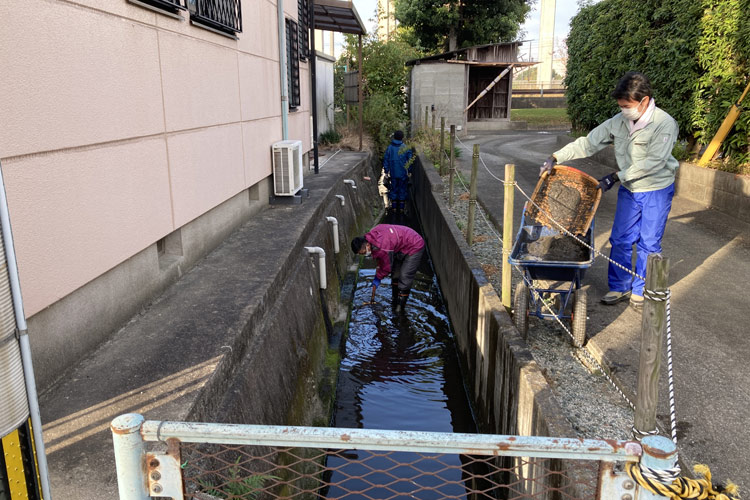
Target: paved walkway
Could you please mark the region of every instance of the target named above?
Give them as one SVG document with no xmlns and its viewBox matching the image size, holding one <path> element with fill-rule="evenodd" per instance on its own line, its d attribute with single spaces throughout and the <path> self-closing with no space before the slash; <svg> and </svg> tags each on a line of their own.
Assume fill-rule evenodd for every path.
<svg viewBox="0 0 750 500">
<path fill-rule="evenodd" d="M 750 434 L 746 427 L 750 420 L 750 372 L 747 368 L 750 351 L 746 314 L 748 303 L 747 280 L 750 276 L 750 226 L 726 215 L 681 198 L 675 198 L 663 242 L 664 255 L 670 258 L 670 279 L 672 294 L 672 323 L 679 451 L 683 461 L 689 464 L 704 463 L 709 465 L 716 481 L 734 480 L 746 496 L 750 490 Z M 599 257 L 585 276 L 585 283 L 590 285 L 588 315 L 589 349 L 603 358 L 623 388 L 634 398 L 638 365 L 641 315 L 623 304 L 604 306 L 597 301 L 607 290 L 607 262 Z M 523 132 L 470 136 L 462 140 L 468 149 L 464 149 L 459 164 L 466 178 L 471 176 L 471 145 L 479 142 L 482 156 L 493 175 L 503 178 L 505 163 L 515 163 L 517 182 L 530 195 L 537 181 L 539 167 L 547 156 L 558 149 L 555 133 Z M 494 179 L 479 163 L 478 194 L 481 204 L 489 210 L 494 220 L 502 221 L 503 199 L 501 183 Z M 596 219 L 595 241 L 597 249 L 609 255 L 608 235 L 612 224 L 617 195 L 613 190 L 604 194 Z M 591 160 L 585 159 L 566 163 L 598 178 L 610 172 L 611 168 Z M 669 416 L 665 368 L 664 362 L 658 418 L 663 429 L 669 430 Z M 516 191 L 514 228 L 518 228 L 524 199 Z"/>
</svg>

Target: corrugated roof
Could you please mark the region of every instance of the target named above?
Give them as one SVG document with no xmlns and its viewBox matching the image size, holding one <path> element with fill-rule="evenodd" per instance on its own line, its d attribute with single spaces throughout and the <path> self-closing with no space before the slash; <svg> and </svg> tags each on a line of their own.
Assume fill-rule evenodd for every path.
<svg viewBox="0 0 750 500">
<path fill-rule="evenodd" d="M 348 0 L 314 0 L 314 28 L 317 29 L 352 34 L 365 35 L 367 31 L 358 14 L 353 2 Z"/>
</svg>

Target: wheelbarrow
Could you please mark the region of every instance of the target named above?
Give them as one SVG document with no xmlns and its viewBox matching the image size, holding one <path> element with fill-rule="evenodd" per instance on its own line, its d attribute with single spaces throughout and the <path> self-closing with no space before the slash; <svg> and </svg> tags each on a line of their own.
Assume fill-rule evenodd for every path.
<svg viewBox="0 0 750 500">
<path fill-rule="evenodd" d="M 527 335 L 530 316 L 551 320 L 556 318 L 569 321 L 574 345 L 581 348 L 586 340 L 587 295 L 582 283 L 585 272 L 593 263 L 593 237 L 594 217 L 601 195 L 596 179 L 571 167 L 557 166 L 552 172 L 541 177 L 532 196 L 533 203 L 527 202 L 522 215 L 521 225 L 508 261 L 522 271 L 523 279 L 516 287 L 513 304 L 514 323 L 523 336 Z M 563 231 L 558 224 L 589 246 L 581 245 Z M 579 194 L 571 193 L 570 189 L 575 189 Z"/>
</svg>

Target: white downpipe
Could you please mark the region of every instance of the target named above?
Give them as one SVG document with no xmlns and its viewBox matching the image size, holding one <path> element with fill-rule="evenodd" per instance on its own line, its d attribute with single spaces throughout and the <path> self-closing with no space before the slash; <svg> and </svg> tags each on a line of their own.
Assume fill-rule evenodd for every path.
<svg viewBox="0 0 750 500">
<path fill-rule="evenodd" d="M 17 265 L 10 222 L 7 199 L 2 171 L 0 166 L 0 221 L 7 262 L 9 278 L 17 328 L 19 333 L 19 344 L 28 401 L 38 468 L 44 500 L 51 500 L 48 468 L 43 437 L 41 420 L 30 346 L 21 292 Z"/>
<path fill-rule="evenodd" d="M 339 242 L 338 223 L 337 219 L 335 217 L 329 216 L 325 218 L 328 222 L 332 224 L 333 239 L 334 245 L 334 253 L 337 254 L 340 252 Z"/>
<path fill-rule="evenodd" d="M 357 189 L 357 187 L 355 181 L 351 179 L 345 179 L 343 182 L 352 186 L 352 189 Z"/>
<path fill-rule="evenodd" d="M 140 431 L 145 418 L 138 414 L 124 414 L 114 419 L 110 425 L 113 440 L 119 497 L 120 500 L 147 500 L 151 498 L 146 486 L 148 482 L 145 473 L 143 458 L 145 454 L 145 444 Z"/>
<path fill-rule="evenodd" d="M 342 207 L 345 206 L 345 197 L 342 195 L 335 195 L 335 197 L 339 199 Z"/>
<path fill-rule="evenodd" d="M 277 0 L 278 33 L 279 53 L 280 78 L 281 92 L 281 106 L 282 128 L 282 140 L 288 140 L 288 92 L 287 71 L 286 46 L 285 21 L 283 0 Z"/>
<path fill-rule="evenodd" d="M 320 289 L 326 289 L 327 285 L 326 276 L 326 266 L 325 259 L 326 255 L 324 249 L 320 247 L 305 247 L 309 254 L 317 254 L 319 259 L 319 271 Z"/>
</svg>

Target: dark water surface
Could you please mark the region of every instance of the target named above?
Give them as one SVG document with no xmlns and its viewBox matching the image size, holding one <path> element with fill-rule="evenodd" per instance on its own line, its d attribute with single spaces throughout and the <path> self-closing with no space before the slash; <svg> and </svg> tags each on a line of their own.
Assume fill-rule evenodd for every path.
<svg viewBox="0 0 750 500">
<path fill-rule="evenodd" d="M 476 429 L 463 383 L 449 319 L 426 251 L 404 313 L 396 314 L 392 308 L 391 280 L 386 277 L 378 289 L 374 305 L 364 305 L 370 300 L 375 261 L 368 259 L 364 262 L 356 286 L 349 328 L 339 374 L 334 420 L 334 427 L 473 433 Z M 350 450 L 342 457 L 331 458 L 328 462 L 329 467 L 342 467 L 330 477 L 333 484 L 327 494 L 328 498 L 392 498 L 395 492 L 406 498 L 465 498 L 462 464 L 462 457 L 458 455 L 425 456 L 408 453 L 384 453 Z M 350 493 L 364 487 L 369 488 L 366 496 Z"/>
</svg>

